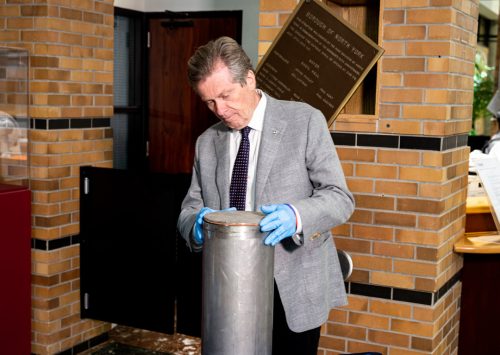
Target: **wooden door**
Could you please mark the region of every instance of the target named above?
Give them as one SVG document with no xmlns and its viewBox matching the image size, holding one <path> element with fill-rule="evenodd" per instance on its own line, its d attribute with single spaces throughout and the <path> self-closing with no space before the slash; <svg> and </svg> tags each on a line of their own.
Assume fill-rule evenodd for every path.
<svg viewBox="0 0 500 355">
<path fill-rule="evenodd" d="M 189 86 L 187 80 L 187 61 L 194 52 L 196 48 L 212 39 L 225 35 L 241 40 L 241 11 L 186 13 L 172 13 L 171 18 L 152 18 L 148 21 L 149 31 L 149 49 L 148 53 L 149 73 L 149 115 L 148 119 L 149 129 L 149 165 L 150 171 L 168 173 L 190 173 L 192 169 L 195 142 L 197 137 L 207 128 L 216 122 L 216 118 L 199 99 Z"/>
</svg>

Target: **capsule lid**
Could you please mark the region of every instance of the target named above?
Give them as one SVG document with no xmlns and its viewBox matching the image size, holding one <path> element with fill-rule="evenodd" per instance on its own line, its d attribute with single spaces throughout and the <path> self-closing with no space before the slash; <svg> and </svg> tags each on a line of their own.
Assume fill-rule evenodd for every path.
<svg viewBox="0 0 500 355">
<path fill-rule="evenodd" d="M 218 212 L 209 213 L 204 216 L 204 220 L 209 223 L 218 225 L 231 226 L 258 226 L 260 221 L 264 216 L 264 214 L 260 212 L 244 211 L 220 211 Z"/>
</svg>

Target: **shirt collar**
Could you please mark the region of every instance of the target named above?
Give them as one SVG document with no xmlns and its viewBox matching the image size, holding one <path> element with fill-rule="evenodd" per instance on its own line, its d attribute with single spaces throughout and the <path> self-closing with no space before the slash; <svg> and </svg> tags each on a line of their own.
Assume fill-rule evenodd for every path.
<svg viewBox="0 0 500 355">
<path fill-rule="evenodd" d="M 266 96 L 260 89 L 256 89 L 257 93 L 260 95 L 260 99 L 252 115 L 252 117 L 248 125 L 248 126 L 254 130 L 261 131 L 263 130 L 263 125 L 265 109 L 266 108 L 267 100 Z M 236 130 L 232 130 L 233 132 Z"/>
</svg>

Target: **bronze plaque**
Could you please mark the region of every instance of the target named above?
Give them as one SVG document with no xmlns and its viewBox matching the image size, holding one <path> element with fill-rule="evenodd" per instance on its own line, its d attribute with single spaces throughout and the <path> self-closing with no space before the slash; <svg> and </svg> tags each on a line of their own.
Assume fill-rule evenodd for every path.
<svg viewBox="0 0 500 355">
<path fill-rule="evenodd" d="M 327 6 L 316 0 L 302 0 L 289 18 L 270 48 L 259 64 L 257 70 L 258 87 L 276 98 L 286 100 L 303 101 L 322 111 L 330 125 L 347 102 L 368 72 L 372 68 L 383 53 L 383 49 L 363 34 L 354 29 L 342 19 L 332 12 Z"/>
</svg>

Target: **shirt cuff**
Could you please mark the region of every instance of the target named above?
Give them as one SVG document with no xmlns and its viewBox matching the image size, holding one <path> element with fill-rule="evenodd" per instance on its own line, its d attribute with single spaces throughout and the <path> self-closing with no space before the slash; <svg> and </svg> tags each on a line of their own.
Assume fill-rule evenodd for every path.
<svg viewBox="0 0 500 355">
<path fill-rule="evenodd" d="M 295 214 L 296 218 L 296 224 L 297 224 L 295 233 L 298 234 L 302 233 L 302 223 L 300 215 L 297 209 L 293 205 L 289 204 L 289 205 L 293 210 Z"/>
</svg>

